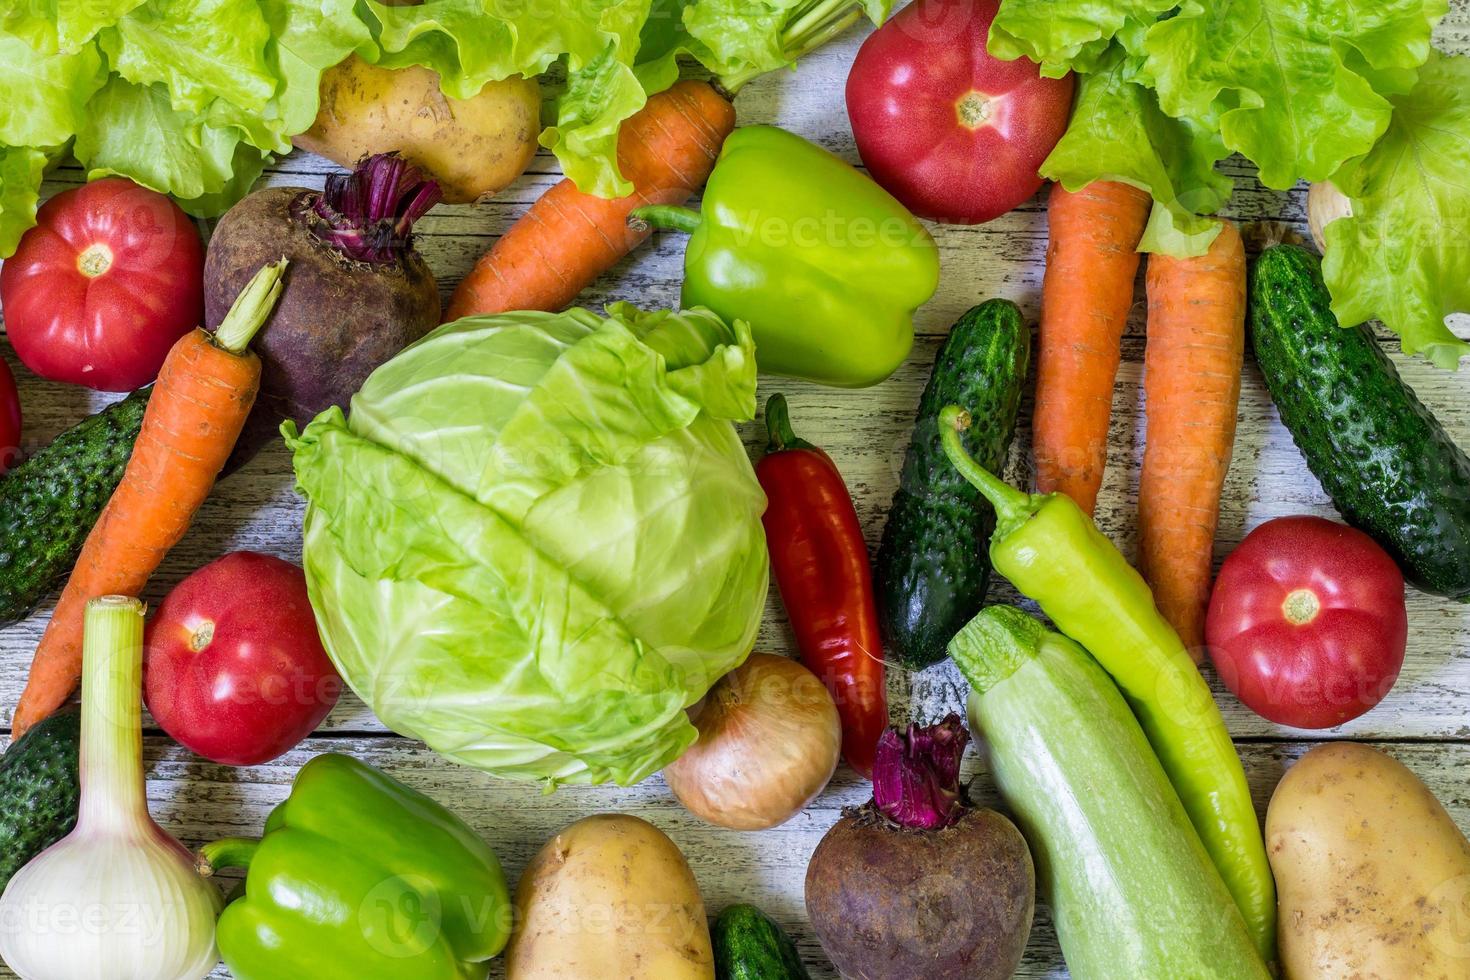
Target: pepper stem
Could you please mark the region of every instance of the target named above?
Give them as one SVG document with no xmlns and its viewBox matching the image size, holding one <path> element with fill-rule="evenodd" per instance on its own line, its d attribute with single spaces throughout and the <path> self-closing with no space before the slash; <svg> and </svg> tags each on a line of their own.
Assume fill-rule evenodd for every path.
<svg viewBox="0 0 1470 980">
<path fill-rule="evenodd" d="M 796 436 L 790 422 L 788 406 L 784 394 L 776 393 L 771 396 L 766 405 L 765 414 L 769 439 L 766 453 L 771 454 L 794 449 L 811 450 L 817 448 L 810 443 Z"/>
<path fill-rule="evenodd" d="M 697 230 L 702 222 L 702 216 L 698 211 L 685 207 L 673 205 L 649 205 L 632 210 L 627 219 L 629 227 L 638 232 L 646 231 L 651 228 L 677 231 L 690 234 Z"/>
<path fill-rule="evenodd" d="M 964 448 L 959 435 L 968 429 L 972 422 L 970 413 L 952 405 L 944 408 L 939 417 L 941 442 L 947 456 L 962 476 L 985 496 L 993 506 L 1002 522 L 1021 521 L 1033 508 L 1033 498 L 1028 494 L 1011 486 L 979 465 Z"/>
<path fill-rule="evenodd" d="M 284 256 L 275 263 L 262 267 L 239 294 L 214 333 L 214 344 L 234 354 L 243 354 L 254 335 L 262 328 L 273 310 L 282 290 L 281 278 L 289 262 Z"/>
<path fill-rule="evenodd" d="M 862 7 L 853 0 L 808 0 L 794 9 L 782 31 L 781 46 L 783 56 L 790 64 L 795 62 L 855 24 L 862 16 Z M 747 69 L 732 74 L 719 77 L 715 82 L 716 87 L 732 97 L 744 84 L 765 73 L 765 69 Z"/>
<path fill-rule="evenodd" d="M 206 877 L 212 876 L 217 870 L 228 868 L 248 869 L 261 844 L 261 840 L 249 838 L 224 838 L 207 844 L 200 848 L 196 856 L 195 868 L 200 875 Z"/>
</svg>

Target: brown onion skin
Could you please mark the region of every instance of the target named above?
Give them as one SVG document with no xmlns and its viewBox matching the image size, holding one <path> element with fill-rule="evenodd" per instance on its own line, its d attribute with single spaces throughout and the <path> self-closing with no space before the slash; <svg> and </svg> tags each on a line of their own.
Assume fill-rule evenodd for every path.
<svg viewBox="0 0 1470 980">
<path fill-rule="evenodd" d="M 680 802 L 698 817 L 716 825 L 738 830 L 759 830 L 777 826 L 800 812 L 824 790 L 836 769 L 841 749 L 841 728 L 836 706 L 824 685 L 805 667 L 790 658 L 754 652 L 744 664 L 716 682 L 702 703 L 691 710 L 700 739 L 664 771 L 664 779 Z"/>
</svg>

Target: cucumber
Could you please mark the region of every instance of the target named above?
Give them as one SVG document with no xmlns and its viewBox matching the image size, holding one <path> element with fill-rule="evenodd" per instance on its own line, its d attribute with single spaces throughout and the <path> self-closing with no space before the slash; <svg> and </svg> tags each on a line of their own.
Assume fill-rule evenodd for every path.
<svg viewBox="0 0 1470 980">
<path fill-rule="evenodd" d="M 980 614 L 955 637 L 949 652 L 972 688 L 967 708 L 972 728 L 985 734 L 994 779 L 1031 847 L 1040 889 L 1050 903 L 1058 939 L 1072 978 L 1267 979 L 1270 975 L 1234 902 L 1131 710 L 1108 675 L 1080 646 L 1012 606 L 992 606 Z"/>
<path fill-rule="evenodd" d="M 1279 244 L 1263 251 L 1251 272 L 1250 304 L 1254 352 L 1280 416 L 1310 468 L 1345 519 L 1374 538 L 1396 560 L 1407 579 L 1423 591 L 1459 599 L 1470 597 L 1470 461 L 1400 377 L 1365 325 L 1343 330 L 1330 310 L 1330 297 L 1321 277 L 1320 259 L 1300 247 Z"/>
<path fill-rule="evenodd" d="M 76 709 L 65 709 L 40 721 L 0 757 L 0 891 L 26 863 L 72 830 L 76 822 L 79 802 L 79 770 L 80 716 Z"/>
<path fill-rule="evenodd" d="M 151 389 L 142 389 L 96 413 L 62 434 L 0 479 L 0 626 L 21 619 L 68 575 L 90 531 L 122 477 L 143 420 Z"/>
<path fill-rule="evenodd" d="M 957 321 L 936 360 L 921 400 L 899 483 L 888 515 L 875 564 L 875 588 L 885 656 L 910 669 L 920 669 L 943 660 L 949 640 L 982 607 L 991 571 L 986 547 L 995 525 L 995 513 L 988 502 L 949 463 L 940 444 L 938 414 L 949 403 L 968 409 L 975 421 L 963 438 L 968 451 L 988 470 L 1000 472 L 1011 442 L 1029 358 L 1030 333 L 1016 304 L 995 298 L 972 308 Z"/>
<path fill-rule="evenodd" d="M 725 909 L 716 920 L 711 931 L 717 980 L 810 980 L 791 940 L 773 921 L 752 905 L 740 904 Z"/>
</svg>

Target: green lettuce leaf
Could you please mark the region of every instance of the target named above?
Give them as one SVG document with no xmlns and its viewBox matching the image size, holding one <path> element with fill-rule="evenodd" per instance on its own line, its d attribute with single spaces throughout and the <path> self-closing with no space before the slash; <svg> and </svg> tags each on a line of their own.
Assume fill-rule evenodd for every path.
<svg viewBox="0 0 1470 980">
<path fill-rule="evenodd" d="M 99 36 L 99 45 L 120 77 L 138 85 L 163 84 L 170 94 L 174 110 L 197 115 L 219 98 L 247 111 L 260 112 L 275 92 L 276 81 L 266 65 L 264 52 L 271 33 L 255 0 L 148 0 Z"/>
<path fill-rule="evenodd" d="M 263 52 L 269 75 L 276 80 L 273 95 L 262 110 L 254 111 L 221 98 L 213 102 L 202 121 L 217 128 L 237 127 L 248 143 L 262 151 L 283 155 L 291 151 L 291 137 L 307 130 L 318 115 L 321 74 L 355 51 L 371 57 L 377 51 L 368 26 L 355 15 L 355 0 L 262 0 L 257 4 L 271 36 Z M 263 157 L 258 152 L 250 161 Z"/>
<path fill-rule="evenodd" d="M 675 758 L 696 737 L 684 710 L 749 653 L 766 599 L 768 564 L 760 518 L 766 502 L 730 420 L 754 414 L 755 362 L 750 331 L 704 312 L 647 314 L 619 304 L 603 319 L 584 310 L 465 319 L 445 326 L 376 371 L 353 401 L 350 421 L 333 408 L 298 434 L 287 425 L 300 491 L 306 495 L 304 564 L 325 645 L 344 678 L 387 725 L 458 761 L 507 777 L 557 783 L 636 782 Z"/>
<path fill-rule="evenodd" d="M 64 144 L 79 127 L 87 101 L 105 81 L 101 58 L 94 48 L 86 48 L 74 54 L 42 56 L 20 39 L 0 34 L 0 91 L 5 93 L 0 102 L 0 145 L 20 147 L 46 147 Z"/>
<path fill-rule="evenodd" d="M 38 191 L 47 162 L 47 153 L 31 147 L 0 147 L 0 255 L 9 255 L 14 251 L 22 234 L 35 223 L 35 217 L 38 206 Z"/>
<path fill-rule="evenodd" d="M 1114 56 L 1108 51 L 1115 37 L 1141 36 L 1140 30 L 1152 24 L 1161 14 L 1177 6 L 1177 0 L 1068 0 L 1062 4 L 1055 0 L 1005 0 L 992 23 L 988 43 L 989 52 L 1007 61 L 1025 57 L 1040 64 L 1043 76 L 1061 77 L 1069 71 L 1094 72 Z M 1141 48 L 1130 48 L 1134 53 L 1142 54 Z"/>
<path fill-rule="evenodd" d="M 1176 16 L 1158 22 L 1146 33 L 1147 65 L 1164 110 L 1174 116 L 1201 119 L 1217 116 L 1225 147 L 1242 153 L 1259 167 L 1261 181 L 1272 188 L 1287 189 L 1300 179 L 1326 180 L 1344 161 L 1367 152 L 1387 126 L 1392 106 L 1373 81 L 1400 84 L 1428 57 L 1431 30 L 1446 9 L 1445 0 L 1379 0 L 1369 4 L 1322 0 L 1186 0 Z M 1353 71 L 1353 65 L 1366 66 L 1367 75 Z"/>
<path fill-rule="evenodd" d="M 556 122 L 541 133 L 540 142 L 557 156 L 565 176 L 573 180 L 580 190 L 607 198 L 623 196 L 632 192 L 634 186 L 622 177 L 617 165 L 617 141 L 622 122 L 642 108 L 646 102 L 646 94 L 641 80 L 632 68 L 617 57 L 617 42 L 610 42 L 603 55 L 569 72 L 566 88 L 556 102 Z"/>
<path fill-rule="evenodd" d="M 234 181 L 240 131 L 202 125 L 172 108 L 167 90 L 161 85 L 139 86 L 114 75 L 89 103 L 87 115 L 76 136 L 73 153 L 88 170 L 88 180 L 117 173 L 182 201 L 220 195 Z"/>
<path fill-rule="evenodd" d="M 124 15 L 141 4 L 145 0 L 12 0 L 0 13 L 0 31 L 26 42 L 31 47 L 42 54 L 76 53 L 100 31 L 115 24 Z"/>
<path fill-rule="evenodd" d="M 1204 254 L 1218 231 L 1218 221 L 1200 216 L 1215 212 L 1227 201 L 1233 185 L 1214 165 L 1228 154 L 1214 127 L 1169 117 L 1159 108 L 1154 92 L 1128 79 L 1133 72 L 1120 46 L 1114 45 L 1101 59 L 1098 72 L 1080 77 L 1073 119 L 1066 133 L 1039 169 L 1042 175 L 1074 191 L 1096 180 L 1121 181 L 1150 192 L 1156 203 L 1140 249 L 1184 256 Z"/>
<path fill-rule="evenodd" d="M 642 107 L 648 94 L 632 67 L 638 52 L 640 34 L 649 15 L 650 0 L 548 0 L 543 4 L 517 4 L 502 0 L 433 0 L 418 6 L 387 6 L 372 0 L 363 1 L 378 27 L 376 63 L 391 69 L 417 63 L 440 73 L 443 89 L 452 97 L 469 98 L 487 83 L 514 75 L 537 75 L 559 61 L 565 64 L 568 82 L 555 104 L 555 125 L 542 133 L 541 142 L 556 154 L 565 172 L 583 190 L 610 198 L 630 193 L 633 187 L 621 178 L 616 165 L 617 132 L 622 121 Z"/>
<path fill-rule="evenodd" d="M 1470 226 L 1470 57 L 1434 55 L 1420 70 L 1418 84 L 1406 95 L 1395 97 L 1393 119 L 1381 140 L 1363 157 L 1349 162 L 1331 179 L 1352 201 L 1353 216 L 1331 222 L 1325 227 L 1324 277 L 1332 293 L 1334 313 L 1345 326 L 1376 318 L 1400 335 L 1405 353 L 1422 353 L 1438 366 L 1453 369 L 1470 348 L 1445 326 L 1446 315 L 1470 310 L 1470 244 L 1465 235 Z"/>
<path fill-rule="evenodd" d="M 419 64 L 440 73 L 443 91 L 452 98 L 472 98 L 488 83 L 518 74 L 535 75 L 545 71 L 573 46 L 589 58 L 604 49 L 606 38 L 587 39 L 595 20 L 584 19 L 580 12 L 598 6 L 599 0 L 594 0 L 572 17 L 553 22 L 550 15 L 558 3 L 552 2 L 550 8 L 532 4 L 498 4 L 491 0 L 432 0 L 415 6 L 390 6 L 371 0 L 364 3 L 376 25 L 375 36 L 381 51 L 373 60 L 387 69 Z M 557 36 L 558 28 L 567 28 L 566 40 Z"/>
</svg>

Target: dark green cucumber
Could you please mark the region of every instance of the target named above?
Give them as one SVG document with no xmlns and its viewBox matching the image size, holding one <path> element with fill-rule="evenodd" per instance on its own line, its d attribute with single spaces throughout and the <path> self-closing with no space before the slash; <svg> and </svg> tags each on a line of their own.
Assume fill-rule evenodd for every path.
<svg viewBox="0 0 1470 980">
<path fill-rule="evenodd" d="M 748 904 L 740 904 L 725 909 L 716 920 L 711 931 L 717 980 L 808 980 L 809 976 L 791 940 L 774 922 L 758 909 Z"/>
<path fill-rule="evenodd" d="M 40 852 L 70 832 L 76 823 L 79 801 L 79 762 L 80 722 L 76 709 L 66 709 L 53 714 L 31 728 L 0 757 L 0 891 L 16 872 Z"/>
<path fill-rule="evenodd" d="M 23 617 L 69 574 L 86 538 L 121 479 L 141 426 L 151 389 L 142 389 L 84 420 L 0 478 L 0 626 Z"/>
<path fill-rule="evenodd" d="M 1251 318 L 1254 352 L 1282 419 L 1309 466 L 1345 519 L 1369 534 L 1393 556 L 1409 581 L 1424 591 L 1460 599 L 1470 597 L 1470 461 L 1400 377 L 1365 325 L 1342 329 L 1332 312 L 1317 256 L 1293 245 L 1277 245 L 1262 252 L 1251 273 Z"/>
<path fill-rule="evenodd" d="M 992 299 L 971 309 L 957 321 L 937 358 L 921 400 L 898 489 L 892 503 L 875 564 L 875 585 L 885 657 L 915 670 L 943 660 L 949 640 L 981 609 L 991 573 L 986 547 L 995 525 L 994 510 L 948 461 L 940 444 L 938 414 L 949 403 L 969 409 L 974 421 L 963 437 L 967 450 L 989 471 L 1002 469 L 1012 437 L 1029 359 L 1030 333 L 1019 309 L 1008 300 Z"/>
</svg>

